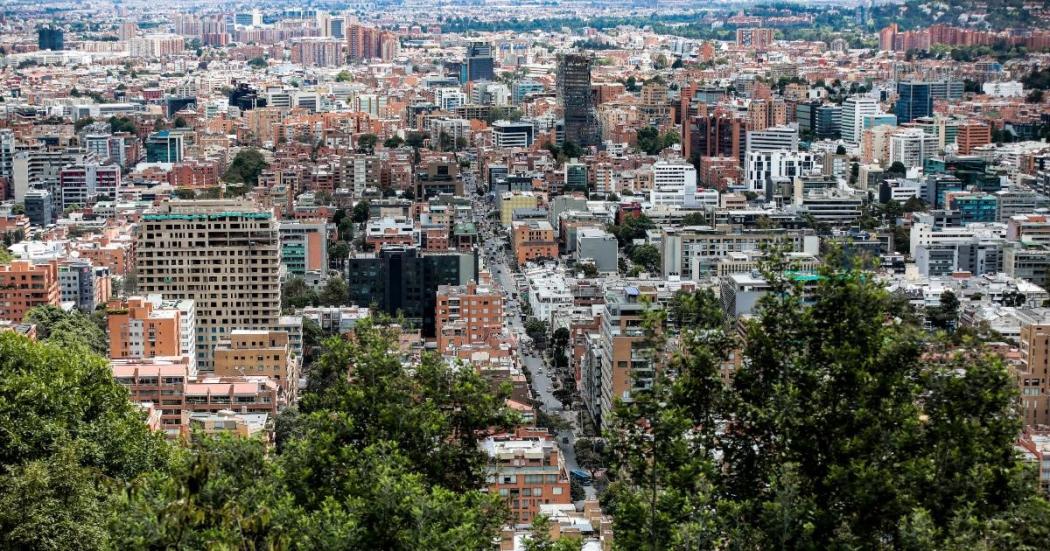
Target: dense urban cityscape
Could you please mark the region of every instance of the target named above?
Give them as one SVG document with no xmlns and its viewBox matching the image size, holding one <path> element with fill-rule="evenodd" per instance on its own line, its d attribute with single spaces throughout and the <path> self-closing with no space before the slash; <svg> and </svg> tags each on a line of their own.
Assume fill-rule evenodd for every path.
<svg viewBox="0 0 1050 551">
<path fill-rule="evenodd" d="M 1050 4 L 1044 0 L 953 0 L 768 2 L 653 0 L 292 1 L 4 0 L 0 13 L 0 549 L 333 549 L 567 551 L 730 549 L 1048 549 L 1050 542 Z"/>
</svg>

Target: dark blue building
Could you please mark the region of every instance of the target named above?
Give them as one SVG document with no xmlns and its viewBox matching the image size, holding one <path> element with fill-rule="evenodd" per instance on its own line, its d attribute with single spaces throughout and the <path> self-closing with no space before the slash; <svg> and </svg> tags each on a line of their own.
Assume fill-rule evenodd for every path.
<svg viewBox="0 0 1050 551">
<path fill-rule="evenodd" d="M 476 252 L 423 252 L 414 247 L 387 247 L 374 254 L 359 254 L 348 259 L 346 272 L 351 304 L 370 305 L 392 316 L 402 315 L 405 320 L 420 328 L 424 337 L 435 337 L 435 313 L 437 288 L 442 285 L 464 285 L 470 281 L 478 279 L 478 261 Z"/>
<path fill-rule="evenodd" d="M 43 27 L 38 30 L 38 50 L 48 50 L 57 51 L 64 50 L 64 32 L 60 29 L 52 27 Z"/>
<path fill-rule="evenodd" d="M 897 91 L 898 97 L 895 107 L 895 112 L 898 124 L 906 123 L 922 117 L 933 116 L 933 97 L 930 83 L 922 82 L 907 81 L 897 83 Z"/>
</svg>

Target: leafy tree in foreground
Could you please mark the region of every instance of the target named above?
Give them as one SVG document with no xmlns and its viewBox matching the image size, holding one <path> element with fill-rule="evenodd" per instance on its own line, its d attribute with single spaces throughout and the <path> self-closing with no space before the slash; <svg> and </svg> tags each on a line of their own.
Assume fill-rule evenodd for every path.
<svg viewBox="0 0 1050 551">
<path fill-rule="evenodd" d="M 34 342 L 13 333 L 0 334 L 0 510 L 0 548 L 37 549 L 289 549 L 486 549 L 496 540 L 508 513 L 502 499 L 483 490 L 485 459 L 477 444 L 491 428 L 504 430 L 517 420 L 504 404 L 508 389 L 497 392 L 472 369 L 452 367 L 432 355 L 410 369 L 403 367 L 393 332 L 363 320 L 352 339 L 332 338 L 313 368 L 301 410 L 281 415 L 281 444 L 275 453 L 258 440 L 194 435 L 190 447 L 180 448 L 149 432 L 125 390 L 115 383 L 106 362 L 79 345 L 68 348 Z"/>
<path fill-rule="evenodd" d="M 745 324 L 743 362 L 729 388 L 719 383 L 719 368 L 733 348 L 723 326 L 686 324 L 682 350 L 650 388 L 619 407 L 609 434 L 615 479 L 606 498 L 616 523 L 617 545 L 625 549 L 710 548 L 780 548 L 1037 549 L 1045 545 L 1050 509 L 1013 450 L 1019 428 L 1012 380 L 1001 361 L 977 348 L 926 356 L 925 333 L 918 327 L 895 319 L 892 300 L 869 276 L 824 267 L 816 289 L 805 292 L 789 276 L 788 263 L 776 254 L 763 270 L 773 289 L 762 300 L 757 317 Z"/>
</svg>

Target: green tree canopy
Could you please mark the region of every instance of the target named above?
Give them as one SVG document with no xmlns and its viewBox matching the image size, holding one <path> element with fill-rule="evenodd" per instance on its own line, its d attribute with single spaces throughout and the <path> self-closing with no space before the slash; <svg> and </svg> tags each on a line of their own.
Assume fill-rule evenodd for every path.
<svg viewBox="0 0 1050 551">
<path fill-rule="evenodd" d="M 108 351 L 108 341 L 104 331 L 91 317 L 75 310 L 68 312 L 54 306 L 47 305 L 35 307 L 25 314 L 24 322 L 36 325 L 38 336 L 50 342 L 58 345 L 75 347 L 82 346 L 99 355 L 106 355 Z"/>
<path fill-rule="evenodd" d="M 754 319 L 745 322 L 743 342 L 737 344 L 725 321 L 703 317 L 684 323 L 682 351 L 669 360 L 650 388 L 618 408 L 609 434 L 615 478 L 607 499 L 616 524 L 617 545 L 632 549 L 705 548 L 850 548 L 871 546 L 915 549 L 1014 548 L 1035 549 L 1044 545 L 1050 511 L 1013 449 L 1021 424 L 1016 414 L 1014 382 L 1000 359 L 975 348 L 928 356 L 925 332 L 907 322 L 894 323 L 894 302 L 872 277 L 824 266 L 815 287 L 804 292 L 782 257 L 776 254 L 762 269 L 771 286 Z M 734 348 L 744 356 L 727 387 L 720 378 Z M 715 311 L 714 294 L 697 298 L 711 304 L 692 309 Z"/>
<path fill-rule="evenodd" d="M 112 548 L 117 549 L 286 549 L 485 549 L 497 539 L 508 512 L 501 498 L 485 491 L 485 456 L 477 444 L 491 430 L 507 430 L 518 418 L 504 406 L 509 388 L 494 389 L 473 370 L 455 367 L 430 354 L 409 368 L 402 364 L 395 334 L 387 324 L 361 320 L 352 338 L 330 338 L 314 365 L 300 408 L 282 413 L 281 447 L 271 452 L 260 439 L 196 436 L 182 449 L 149 432 L 125 390 L 116 384 L 105 361 L 85 350 L 35 342 L 10 332 L 0 334 L 0 467 L 0 547 L 26 549 Z"/>
<path fill-rule="evenodd" d="M 268 165 L 260 151 L 254 148 L 247 148 L 239 151 L 230 165 L 227 169 L 223 177 L 226 182 L 232 183 L 245 184 L 248 188 L 253 187 L 257 184 L 259 175 L 266 169 Z"/>
</svg>

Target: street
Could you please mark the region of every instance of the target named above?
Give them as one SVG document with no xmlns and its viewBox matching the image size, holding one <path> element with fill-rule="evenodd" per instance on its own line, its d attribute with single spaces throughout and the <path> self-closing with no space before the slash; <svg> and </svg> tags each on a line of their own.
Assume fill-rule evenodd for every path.
<svg viewBox="0 0 1050 551">
<path fill-rule="evenodd" d="M 493 283 L 503 290 L 505 310 L 509 315 L 504 317 L 507 331 L 521 343 L 525 330 L 521 315 L 521 302 L 527 299 L 518 287 L 508 263 L 507 255 L 502 247 L 506 240 L 495 233 L 498 222 L 487 218 L 493 209 L 487 200 L 474 196 L 475 219 L 482 240 L 483 254 L 487 267 L 493 276 Z M 553 396 L 554 388 L 552 369 L 546 363 L 541 353 L 537 352 L 531 345 L 519 344 L 523 367 L 530 375 L 532 393 L 537 407 L 547 414 L 560 417 L 572 429 L 560 431 L 554 435 L 565 465 L 566 474 L 578 468 L 574 448 L 577 427 L 575 411 L 563 409 L 562 403 Z M 592 485 L 583 487 L 588 500 L 596 498 L 596 491 Z"/>
</svg>

